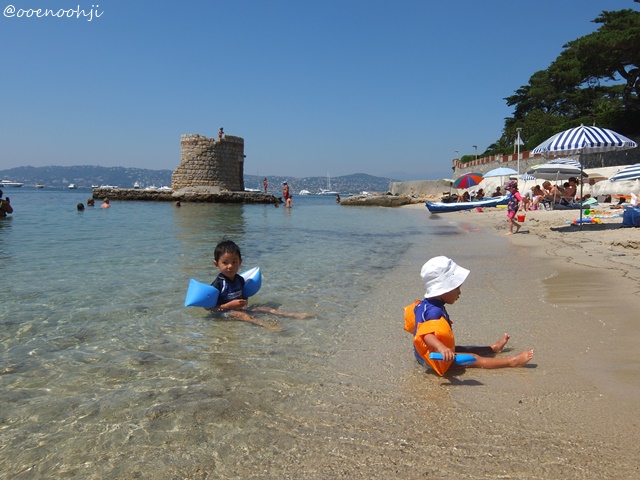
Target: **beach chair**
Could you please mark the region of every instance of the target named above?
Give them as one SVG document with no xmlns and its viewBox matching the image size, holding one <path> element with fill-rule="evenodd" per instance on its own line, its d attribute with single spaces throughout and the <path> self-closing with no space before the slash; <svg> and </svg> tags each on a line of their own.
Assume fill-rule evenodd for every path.
<svg viewBox="0 0 640 480">
<path fill-rule="evenodd" d="M 540 206 L 545 210 L 553 210 L 554 208 L 554 202 L 551 200 L 544 198 L 537 204 Z"/>
</svg>

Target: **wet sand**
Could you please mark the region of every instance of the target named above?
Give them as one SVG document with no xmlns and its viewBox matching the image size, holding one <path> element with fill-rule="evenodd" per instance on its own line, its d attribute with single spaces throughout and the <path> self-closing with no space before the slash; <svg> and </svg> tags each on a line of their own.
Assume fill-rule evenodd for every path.
<svg viewBox="0 0 640 480">
<path fill-rule="evenodd" d="M 270 402 L 269 410 L 256 409 L 247 428 L 256 428 L 254 433 L 227 439 L 235 446 L 207 470 L 210 475 L 225 478 L 391 478 L 520 479 L 637 478 L 640 446 L 636 440 L 640 407 L 640 355 L 636 346 L 640 339 L 637 326 L 638 294 L 637 249 L 617 239 L 638 237 L 638 230 L 550 230 L 553 225 L 564 227 L 565 212 L 541 212 L 527 224 L 530 233 L 505 237 L 505 212 L 496 210 L 432 216 L 425 211 L 424 222 L 436 222 L 439 233 L 434 241 L 413 248 L 399 256 L 397 268 L 383 273 L 376 290 L 362 299 L 342 328 L 343 342 L 330 358 L 317 359 L 320 382 L 283 385 L 277 393 L 281 402 Z M 471 272 L 459 301 L 449 308 L 459 344 L 491 344 L 506 331 L 512 335 L 505 355 L 534 347 L 535 359 L 524 368 L 495 370 L 459 369 L 442 378 L 418 365 L 413 358 L 410 335 L 403 331 L 402 307 L 423 295 L 418 271 L 425 260 L 439 254 L 449 255 Z"/>
</svg>

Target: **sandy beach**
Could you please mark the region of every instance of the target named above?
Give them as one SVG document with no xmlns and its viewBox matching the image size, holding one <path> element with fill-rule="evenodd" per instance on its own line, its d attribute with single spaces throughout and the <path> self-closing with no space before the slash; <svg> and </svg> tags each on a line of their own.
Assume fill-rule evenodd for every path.
<svg viewBox="0 0 640 480">
<path fill-rule="evenodd" d="M 640 411 L 640 355 L 636 346 L 640 337 L 637 326 L 639 272 L 637 266 L 639 230 L 619 228 L 620 218 L 579 229 L 564 223 L 577 212 L 545 211 L 529 213 L 521 234 L 506 236 L 506 211 L 495 209 L 431 216 L 423 205 L 413 205 L 417 222 L 436 222 L 437 240 L 398 253 L 398 267 L 381 274 L 379 286 L 362 300 L 342 327 L 343 343 L 330 358 L 317 359 L 321 382 L 287 386 L 278 392 L 283 401 L 270 412 L 257 407 L 252 421 L 237 428 L 256 428 L 252 441 L 233 450 L 210 471 L 223 478 L 257 478 L 548 479 L 635 478 L 639 476 L 637 431 Z M 424 260 L 443 253 L 471 271 L 459 301 L 450 307 L 458 344 L 490 344 L 506 332 L 513 335 L 504 354 L 535 348 L 534 360 L 524 368 L 495 370 L 459 369 L 440 377 L 418 365 L 413 358 L 411 336 L 403 331 L 402 307 L 423 295 L 419 272 Z"/>
</svg>

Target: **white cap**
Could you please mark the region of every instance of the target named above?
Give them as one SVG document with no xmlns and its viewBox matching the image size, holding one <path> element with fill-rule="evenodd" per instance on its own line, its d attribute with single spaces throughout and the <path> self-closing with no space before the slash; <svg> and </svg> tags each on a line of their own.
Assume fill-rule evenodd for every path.
<svg viewBox="0 0 640 480">
<path fill-rule="evenodd" d="M 422 266 L 421 272 L 421 276 L 426 288 L 425 298 L 431 298 L 439 296 L 455 289 L 462 285 L 470 272 L 466 269 L 459 266 L 449 258 L 444 256 L 439 256 L 431 259 Z"/>
</svg>

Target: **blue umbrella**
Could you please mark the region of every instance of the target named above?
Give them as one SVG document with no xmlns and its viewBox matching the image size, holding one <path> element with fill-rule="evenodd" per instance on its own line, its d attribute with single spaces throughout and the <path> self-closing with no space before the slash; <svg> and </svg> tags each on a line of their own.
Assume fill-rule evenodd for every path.
<svg viewBox="0 0 640 480">
<path fill-rule="evenodd" d="M 639 164 L 631 165 L 626 167 L 619 171 L 608 179 L 611 181 L 634 180 L 640 178 L 640 162 Z"/>
<path fill-rule="evenodd" d="M 508 175 L 516 174 L 519 173 L 515 170 L 507 167 L 500 167 L 489 171 L 483 175 L 485 177 L 483 178 L 491 177 L 495 177 L 500 176 L 500 177 Z"/>
</svg>

